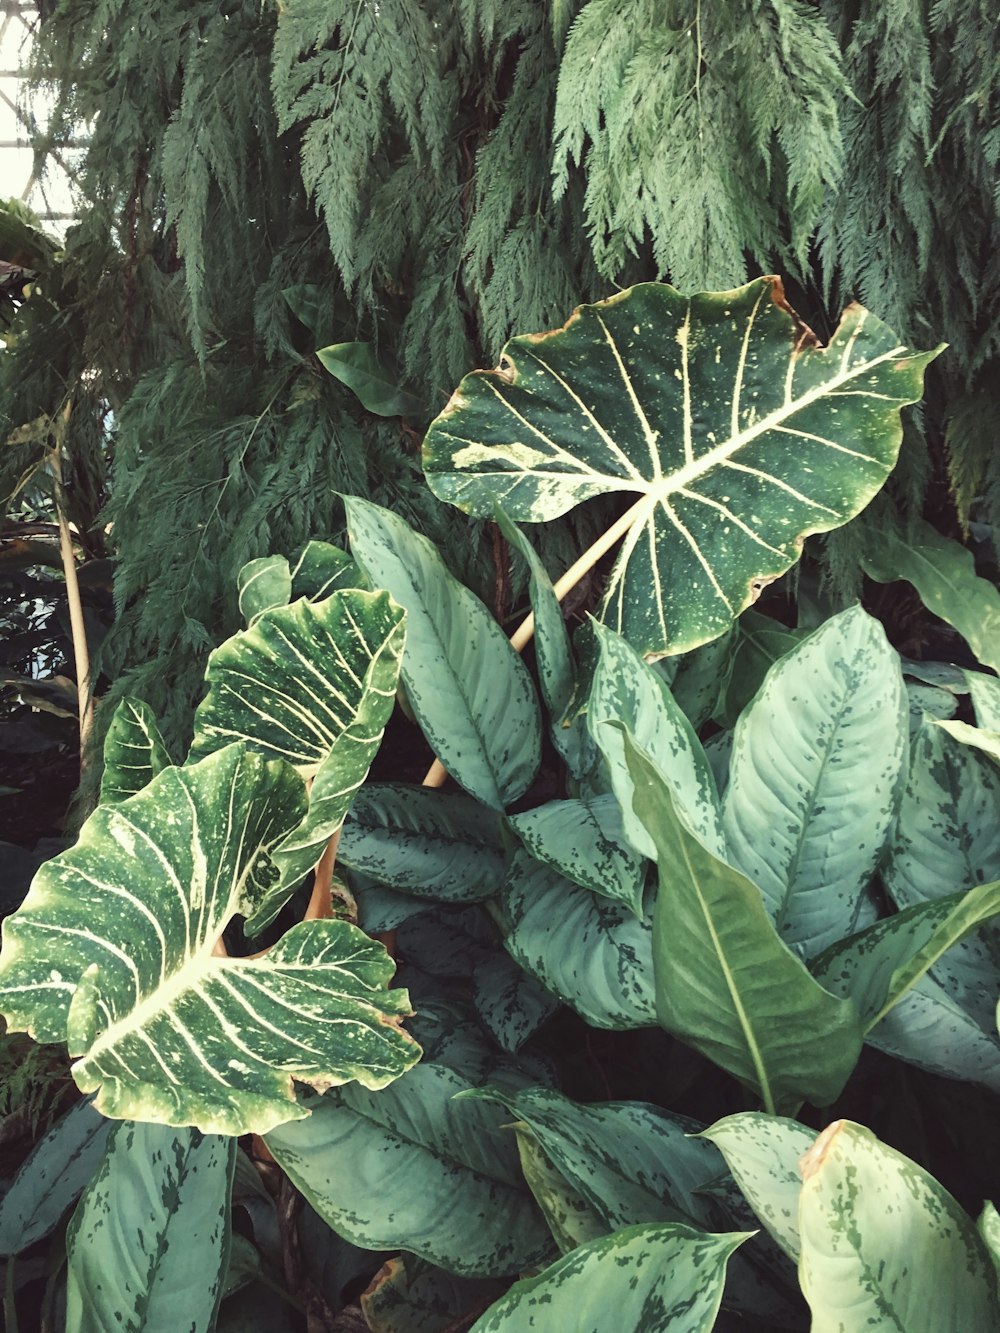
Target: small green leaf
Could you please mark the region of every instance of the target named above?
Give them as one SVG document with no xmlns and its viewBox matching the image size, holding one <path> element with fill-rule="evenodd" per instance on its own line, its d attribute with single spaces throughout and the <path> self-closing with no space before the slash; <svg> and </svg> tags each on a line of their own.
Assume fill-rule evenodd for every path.
<svg viewBox="0 0 1000 1333">
<path fill-rule="evenodd" d="M 335 592 L 365 586 L 363 576 L 355 563 L 347 553 L 338 547 L 326 542 L 311 540 L 303 548 L 290 571 L 292 586 L 289 601 L 304 597 L 312 601 L 317 601 L 327 598 Z"/>
<path fill-rule="evenodd" d="M 67 1234 L 68 1273 L 66 1327 L 77 1333 L 105 1333 L 114 1328 L 126 1333 L 177 1333 L 180 1317 L 189 1333 L 209 1333 L 214 1327 L 228 1265 L 230 1242 L 230 1196 L 236 1149 L 235 1139 L 154 1125 L 125 1123 L 117 1126 L 101 1168 L 81 1200 Z"/>
<path fill-rule="evenodd" d="M 845 1328 L 903 1330 L 907 1333 L 942 1333 L 943 1329 L 984 1330 L 1000 1327 L 996 1277 L 988 1252 L 966 1213 L 949 1193 L 917 1164 L 883 1143 L 862 1126 L 841 1119 L 825 1130 L 801 1162 L 803 1184 L 799 1202 L 799 1227 L 802 1248 L 799 1271 L 802 1290 L 812 1310 L 812 1333 L 841 1333 Z"/>
<path fill-rule="evenodd" d="M 353 392 L 366 410 L 382 417 L 405 416 L 418 418 L 424 415 L 425 408 L 415 396 L 399 388 L 399 376 L 381 366 L 370 343 L 358 341 L 333 344 L 316 350 L 316 355 L 326 370 Z"/>
<path fill-rule="evenodd" d="M 808 958 L 856 930 L 864 896 L 896 812 L 907 743 L 905 694 L 897 657 L 879 624 L 857 606 L 833 617 L 772 667 L 756 696 L 736 725 L 722 820 L 730 859 L 761 890 L 766 908 L 784 942 Z"/>
<path fill-rule="evenodd" d="M 448 1326 L 454 1326 L 468 1310 L 480 1309 L 503 1290 L 503 1282 L 461 1278 L 416 1258 L 412 1254 L 388 1259 L 359 1299 L 369 1333 L 443 1333 Z"/>
<path fill-rule="evenodd" d="M 292 582 L 288 561 L 284 556 L 275 555 L 251 560 L 240 569 L 237 580 L 239 610 L 249 628 L 262 614 L 273 609 L 287 606 L 292 598 Z"/>
<path fill-rule="evenodd" d="M 170 765 L 171 761 L 159 731 L 154 713 L 147 703 L 130 695 L 119 702 L 112 717 L 104 743 L 104 771 L 101 784 L 100 803 L 107 805 L 124 801 L 145 787 L 161 770 Z"/>
<path fill-rule="evenodd" d="M 905 579 L 912 584 L 926 607 L 958 631 L 984 665 L 1000 671 L 1000 591 L 990 582 L 976 575 L 973 556 L 965 547 L 945 536 L 923 520 L 915 520 L 912 525 L 912 536 L 908 541 L 891 531 L 880 530 L 864 552 L 862 563 L 866 575 L 883 584 Z"/>
<path fill-rule="evenodd" d="M 856 1063 L 862 1044 L 860 1021 L 853 1005 L 824 991 L 775 933 L 756 887 L 742 874 L 709 852 L 685 825 L 667 780 L 624 730 L 625 756 L 634 784 L 634 809 L 657 845 L 660 886 L 655 910 L 653 943 L 657 1013 L 661 1024 L 756 1091 L 769 1111 L 806 1101 L 827 1106 L 839 1094 Z"/>
<path fill-rule="evenodd" d="M 449 902 L 474 902 L 497 894 L 505 876 L 506 859 L 499 819 L 496 813 L 464 794 L 400 784 L 367 784 L 360 790 L 345 821 L 338 850 L 338 861 L 352 869 L 359 870 L 398 891 Z"/>
<path fill-rule="evenodd" d="M 525 972 L 505 953 L 497 953 L 480 964 L 474 974 L 474 999 L 481 1021 L 503 1050 L 514 1054 L 558 1008 L 558 1001 L 533 978 Z"/>
<path fill-rule="evenodd" d="M 352 496 L 345 499 L 353 555 L 374 585 L 387 588 L 407 613 L 407 642 L 401 670 L 412 709 L 430 745 L 452 777 L 471 794 L 498 811 L 525 793 L 540 763 L 540 715 L 534 688 L 524 665 L 485 606 L 449 572 L 432 544 L 387 510 Z"/>
<path fill-rule="evenodd" d="M 805 635 L 753 610 L 748 610 L 737 620 L 729 674 L 718 711 L 718 720 L 727 727 L 732 727 L 756 694 L 770 669 L 801 642 Z"/>
<path fill-rule="evenodd" d="M 266 1141 L 279 1163 L 333 1230 L 355 1244 L 374 1249 L 405 1249 L 455 1273 L 476 1277 L 495 1277 L 513 1273 L 540 1262 L 549 1244 L 547 1230 L 521 1175 L 514 1136 L 502 1128 L 509 1118 L 503 1108 L 484 1102 L 453 1099 L 470 1084 L 444 1064 L 423 1062 L 378 1096 L 353 1087 L 335 1091 L 313 1104 L 310 1118 L 272 1130 Z"/>
<path fill-rule="evenodd" d="M 626 840 L 622 811 L 615 796 L 607 794 L 583 799 L 555 801 L 510 818 L 510 823 L 534 858 L 544 862 L 575 883 L 612 900 L 624 903 L 638 918 L 642 916 L 646 864 Z"/>
<path fill-rule="evenodd" d="M 621 1029 L 651 1026 L 655 1023 L 651 926 L 648 915 L 641 920 L 623 906 L 578 887 L 523 852 L 515 853 L 502 897 L 512 925 L 504 945 L 515 961 L 551 992 L 595 1027 Z"/>
<path fill-rule="evenodd" d="M 0 1255 L 14 1255 L 24 1250 L 49 1233 L 94 1175 L 104 1155 L 108 1136 L 113 1123 L 94 1110 L 88 1101 L 83 1101 L 67 1112 L 35 1146 L 20 1168 L 0 1202 Z"/>
<path fill-rule="evenodd" d="M 469 1333 L 527 1333 L 541 1329 L 572 1329 L 574 1333 L 607 1333 L 611 1329 L 672 1333 L 710 1333 L 714 1326 L 724 1289 L 727 1260 L 748 1236 L 740 1233 L 713 1236 L 676 1224 L 634 1226 L 580 1246 L 535 1277 L 520 1280 L 473 1325 Z"/>
</svg>

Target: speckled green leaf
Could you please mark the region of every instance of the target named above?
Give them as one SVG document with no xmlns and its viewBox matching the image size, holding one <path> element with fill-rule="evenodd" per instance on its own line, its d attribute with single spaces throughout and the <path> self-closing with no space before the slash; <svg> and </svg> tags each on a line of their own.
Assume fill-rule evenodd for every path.
<svg viewBox="0 0 1000 1333">
<path fill-rule="evenodd" d="M 984 1206 L 977 1223 L 977 1230 L 986 1247 L 997 1274 L 998 1282 L 1000 1282 L 1000 1215 L 995 1207 L 991 1202 L 987 1202 Z"/>
<path fill-rule="evenodd" d="M 543 1213 L 559 1252 L 565 1254 L 581 1245 L 609 1233 L 605 1221 L 553 1163 L 534 1134 L 523 1123 L 516 1123 L 515 1128 L 522 1171 L 535 1199 Z"/>
<path fill-rule="evenodd" d="M 499 951 L 480 964 L 474 973 L 474 998 L 477 1011 L 484 1025 L 503 1050 L 516 1054 L 520 1048 L 559 1007 L 559 1002 L 532 977 L 520 968 L 508 954 Z"/>
<path fill-rule="evenodd" d="M 113 1123 L 95 1111 L 87 1100 L 76 1104 L 39 1140 L 21 1166 L 0 1202 L 0 1255 L 12 1255 L 21 1252 L 49 1233 L 94 1175 L 103 1157 Z"/>
<path fill-rule="evenodd" d="M 982 664 L 1000 671 L 1000 591 L 990 582 L 976 574 L 972 553 L 922 520 L 914 520 L 911 525 L 910 535 L 907 540 L 890 530 L 881 530 L 872 537 L 862 558 L 863 570 L 874 580 L 884 583 L 905 580 L 913 585 L 927 608 L 956 629 L 967 641 Z"/>
<path fill-rule="evenodd" d="M 1000 771 L 991 760 L 947 734 L 940 726 L 926 721 L 912 742 L 909 772 L 881 876 L 890 894 L 900 909 L 1000 879 Z M 960 942 L 946 957 L 944 967 L 935 967 L 932 974 L 985 1032 L 995 1035 L 994 1020 L 997 969 L 1000 964 L 1000 936 L 995 927 L 988 926 Z"/>
<path fill-rule="evenodd" d="M 783 940 L 799 954 L 810 957 L 857 930 L 865 893 L 896 811 L 907 744 L 906 701 L 898 659 L 879 624 L 858 606 L 836 615 L 775 665 L 736 726 L 722 819 L 730 861 L 759 887 L 770 916 Z"/>
<path fill-rule="evenodd" d="M 569 722 L 568 715 L 577 689 L 577 669 L 561 607 L 546 569 L 531 544 L 499 508 L 494 517 L 504 536 L 526 562 L 529 575 L 529 593 L 534 621 L 534 646 L 540 686 L 549 716 L 551 738 L 573 776 L 582 779 L 590 766 L 585 723 L 578 717 Z"/>
<path fill-rule="evenodd" d="M 292 582 L 288 560 L 283 555 L 273 555 L 252 560 L 241 568 L 237 577 L 238 602 L 240 612 L 249 628 L 266 611 L 286 606 L 292 598 Z"/>
<path fill-rule="evenodd" d="M 385 990 L 395 967 L 383 948 L 345 921 L 312 921 L 292 928 L 263 959 L 217 958 L 212 949 L 234 914 L 250 914 L 276 875 L 270 854 L 303 812 L 303 785 L 292 769 L 232 745 L 192 766 L 167 769 L 127 803 L 95 810 L 75 847 L 43 865 L 20 912 L 6 920 L 0 970 L 0 1003 L 12 1029 L 25 1028 L 40 1041 L 67 1041 L 78 1087 L 97 1091 L 95 1107 L 113 1118 L 149 1120 L 231 1134 L 260 1131 L 307 1112 L 294 1098 L 293 1078 L 322 1088 L 353 1078 L 381 1088 L 416 1060 L 420 1050 L 399 1026 L 409 1008 L 406 992 Z"/>
<path fill-rule="evenodd" d="M 744 875 L 707 851 L 685 824 L 667 782 L 656 766 L 624 732 L 626 756 L 634 784 L 633 807 L 657 844 L 660 881 L 653 931 L 657 1015 L 664 1028 L 692 1045 L 760 1095 L 766 1109 L 793 1108 L 803 1100 L 826 1106 L 839 1094 L 856 1063 L 862 1045 L 860 1021 L 852 1004 L 824 990 L 780 939 L 766 913 L 759 891 Z"/>
<path fill-rule="evenodd" d="M 555 801 L 510 818 L 510 822 L 534 858 L 545 862 L 571 881 L 610 899 L 623 903 L 641 917 L 646 864 L 626 839 L 622 810 L 616 797 L 610 793 L 589 798 Z"/>
<path fill-rule="evenodd" d="M 105 740 L 103 753 L 104 767 L 101 784 L 100 800 L 102 804 L 114 804 L 127 799 L 143 788 L 164 768 L 170 766 L 171 760 L 161 737 L 153 710 L 142 700 L 129 696 L 119 702 L 112 717 Z"/>
<path fill-rule="evenodd" d="M 337 856 L 341 863 L 401 892 L 451 902 L 475 902 L 495 894 L 504 880 L 506 861 L 499 819 L 496 813 L 464 794 L 414 786 L 368 783 L 358 793 L 343 828 Z"/>
<path fill-rule="evenodd" d="M 81 1200 L 68 1230 L 67 1328 L 76 1333 L 182 1333 L 209 1333 L 214 1327 L 228 1264 L 230 1241 L 230 1197 L 236 1148 L 235 1140 L 192 1130 L 126 1122 L 117 1127 L 102 1166 Z"/>
<path fill-rule="evenodd" d="M 632 808 L 634 783 L 626 758 L 622 731 L 609 723 L 620 724 L 642 739 L 642 745 L 666 776 L 690 826 L 705 845 L 721 855 L 724 845 L 716 785 L 700 742 L 660 675 L 651 668 L 621 636 L 602 626 L 596 626 L 598 657 L 587 712 L 588 723 L 593 738 L 608 764 L 612 785 L 621 807 L 625 832 L 630 842 L 648 858 L 657 859 L 657 844 Z"/>
<path fill-rule="evenodd" d="M 831 947 L 810 964 L 812 973 L 829 991 L 853 999 L 867 1031 L 874 1027 L 951 947 L 1000 911 L 1000 881 L 906 909 Z"/>
<path fill-rule="evenodd" d="M 504 944 L 513 958 L 548 990 L 596 1027 L 621 1029 L 655 1025 L 651 925 L 648 915 L 640 920 L 625 907 L 577 886 L 520 851 L 512 862 L 502 897 L 512 925 Z"/>
<path fill-rule="evenodd" d="M 766 1229 L 789 1257 L 797 1261 L 801 1250 L 798 1225 L 798 1204 L 802 1182 L 797 1163 L 815 1141 L 815 1133 L 796 1121 L 755 1112 L 746 1112 L 723 1118 L 703 1132 L 703 1137 L 713 1143 L 722 1153 L 733 1176 L 747 1200 Z"/>
<path fill-rule="evenodd" d="M 950 1194 L 917 1164 L 878 1140 L 870 1130 L 843 1119 L 828 1127 L 802 1161 L 803 1184 L 799 1201 L 800 1283 L 812 1311 L 811 1333 L 843 1333 L 844 1328 L 939 1333 L 943 1330 L 988 1330 L 1000 1327 L 996 1280 L 990 1257 L 970 1218 Z"/>
<path fill-rule="evenodd" d="M 289 894 L 320 857 L 328 839 L 340 825 L 354 795 L 365 778 L 393 707 L 405 632 L 404 613 L 386 592 L 343 590 L 320 602 L 300 601 L 262 614 L 251 628 L 233 636 L 211 654 L 207 671 L 209 693 L 197 710 L 191 758 L 200 758 L 237 739 L 266 757 L 288 760 L 311 785 L 308 810 L 298 827 L 291 831 L 274 857 L 282 876 L 248 922 L 249 933 L 256 934 L 275 916 Z"/>
<path fill-rule="evenodd" d="M 1000 732 L 1000 678 L 968 670 L 963 673 L 972 701 L 978 725 L 988 731 Z"/>
<path fill-rule="evenodd" d="M 709 1333 L 713 1329 L 724 1286 L 727 1260 L 747 1236 L 743 1234 L 710 1235 L 675 1224 L 630 1227 L 575 1249 L 537 1276 L 519 1281 L 473 1325 L 470 1333 L 528 1333 L 542 1328 L 577 1333 L 607 1333 L 612 1328 L 637 1333 Z"/>
<path fill-rule="evenodd" d="M 354 1087 L 333 1091 L 314 1104 L 310 1118 L 272 1130 L 266 1141 L 282 1167 L 334 1231 L 359 1245 L 379 1250 L 403 1248 L 453 1272 L 467 1276 L 492 1277 L 514 1273 L 541 1261 L 549 1243 L 547 1229 L 521 1175 L 514 1136 L 501 1127 L 510 1121 L 505 1109 L 489 1103 L 453 1099 L 470 1084 L 446 1065 L 424 1062 L 377 1096 Z"/>
<path fill-rule="evenodd" d="M 505 347 L 499 369 L 467 375 L 424 439 L 424 468 L 434 494 L 478 516 L 502 506 L 514 521 L 543 521 L 559 516 L 590 497 L 611 493 L 636 506 L 608 584 L 602 616 L 644 654 L 681 653 L 720 635 L 768 582 L 795 563 L 806 534 L 834 529 L 864 508 L 894 466 L 901 436 L 899 408 L 920 398 L 924 366 L 936 353 L 911 353 L 875 316 L 852 304 L 823 351 L 785 303 L 779 280 L 765 277 L 735 291 L 684 296 L 664 284 L 642 284 L 595 305 L 581 306 L 557 332 L 514 337 Z"/>
<path fill-rule="evenodd" d="M 353 496 L 345 500 L 353 556 L 374 585 L 387 588 L 407 612 L 407 642 L 401 669 L 410 705 L 435 754 L 458 784 L 491 808 L 500 810 L 526 792 L 540 764 L 540 715 L 535 691 L 524 664 L 482 602 L 452 576 L 431 543 L 390 512 Z"/>
</svg>

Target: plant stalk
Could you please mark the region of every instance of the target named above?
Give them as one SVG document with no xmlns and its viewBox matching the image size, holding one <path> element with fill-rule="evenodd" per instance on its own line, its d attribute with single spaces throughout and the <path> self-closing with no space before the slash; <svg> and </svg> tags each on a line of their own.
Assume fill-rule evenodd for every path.
<svg viewBox="0 0 1000 1333">
<path fill-rule="evenodd" d="M 93 722 L 93 702 L 90 691 L 90 658 L 72 538 L 66 512 L 62 467 L 62 452 L 73 405 L 67 401 L 55 429 L 55 443 L 50 459 L 55 485 L 54 492 L 60 539 L 60 548 L 68 602 L 78 695 L 79 739 L 80 767 L 84 768 L 87 743 Z"/>
</svg>

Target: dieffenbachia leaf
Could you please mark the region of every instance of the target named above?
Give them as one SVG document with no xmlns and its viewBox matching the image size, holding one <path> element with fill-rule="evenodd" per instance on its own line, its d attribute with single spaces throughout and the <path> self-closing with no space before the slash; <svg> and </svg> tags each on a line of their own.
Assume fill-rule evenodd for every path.
<svg viewBox="0 0 1000 1333">
<path fill-rule="evenodd" d="M 162 769 L 169 766 L 171 761 L 159 731 L 153 710 L 142 700 L 128 696 L 117 705 L 106 735 L 103 754 L 104 768 L 101 785 L 100 802 L 107 805 L 124 801 L 146 786 Z"/>
<path fill-rule="evenodd" d="M 660 883 L 652 929 L 657 1013 L 662 1025 L 756 1091 L 769 1111 L 806 1101 L 825 1106 L 836 1098 L 856 1064 L 863 1040 L 855 1006 L 823 989 L 778 936 L 767 915 L 758 888 L 741 873 L 708 851 L 686 826 L 671 788 L 657 767 L 625 731 L 625 756 L 634 784 L 633 807 L 657 845 Z"/>
<path fill-rule="evenodd" d="M 543 1214 L 560 1253 L 565 1254 L 581 1245 L 609 1233 L 605 1222 L 567 1178 L 555 1167 L 539 1141 L 524 1122 L 514 1124 L 522 1170 L 525 1178 Z"/>
<path fill-rule="evenodd" d="M 537 698 L 526 667 L 482 602 L 454 578 L 431 543 L 390 511 L 353 496 L 344 498 L 353 555 L 373 584 L 388 589 L 407 613 L 407 641 L 401 669 L 410 705 L 433 751 L 451 775 L 465 789 L 489 807 L 500 810 L 526 792 L 540 763 L 540 718 Z"/>
<path fill-rule="evenodd" d="M 646 863 L 626 839 L 622 810 L 615 795 L 608 793 L 588 798 L 554 801 L 510 818 L 510 823 L 535 859 L 545 862 L 571 881 L 607 898 L 624 903 L 638 918 L 642 916 Z"/>
<path fill-rule="evenodd" d="M 943 720 L 935 718 L 935 724 L 960 743 L 973 747 L 994 761 L 1000 763 L 1000 732 L 984 730 L 961 721 Z"/>
<path fill-rule="evenodd" d="M 907 741 L 905 694 L 897 657 L 879 624 L 857 606 L 835 616 L 775 665 L 736 726 L 722 819 L 730 860 L 757 885 L 781 938 L 799 954 L 812 957 L 857 929 L 864 894 L 896 812 Z"/>
<path fill-rule="evenodd" d="M 926 607 L 957 630 L 968 643 L 983 664 L 1000 672 L 1000 593 L 993 583 L 976 575 L 973 554 L 960 544 L 938 532 L 932 525 L 922 520 L 914 520 L 908 539 L 882 529 L 872 536 L 862 557 L 862 566 L 870 578 L 883 583 L 905 580 L 913 585 Z"/>
<path fill-rule="evenodd" d="M 117 1126 L 102 1165 L 75 1212 L 67 1236 L 67 1327 L 77 1333 L 106 1333 L 110 1328 L 135 1333 L 210 1333 L 222 1297 L 230 1250 L 230 1197 L 236 1151 L 235 1139 L 158 1125 L 125 1123 Z"/>
<path fill-rule="evenodd" d="M 560 1006 L 558 1000 L 542 987 L 540 983 L 518 966 L 508 954 L 499 951 L 480 964 L 474 975 L 474 998 L 477 1011 L 484 1025 L 503 1050 L 514 1054 Z"/>
<path fill-rule="evenodd" d="M 572 1329 L 574 1333 L 606 1333 L 610 1329 L 647 1330 L 658 1333 L 709 1333 L 715 1325 L 725 1282 L 727 1260 L 747 1237 L 747 1233 L 707 1234 L 676 1224 L 633 1226 L 576 1248 L 538 1275 L 518 1281 L 472 1327 L 469 1333 L 528 1333 L 540 1329 Z"/>
<path fill-rule="evenodd" d="M 879 922 L 860 933 L 831 947 L 811 964 L 812 974 L 830 991 L 850 998 L 859 1010 L 866 1031 L 873 1029 L 943 956 L 953 946 L 986 921 L 1000 913 L 1000 881 L 957 894 L 916 905 Z"/>
<path fill-rule="evenodd" d="M 263 959 L 215 957 L 214 946 L 234 914 L 251 915 L 277 875 L 270 856 L 304 810 L 303 784 L 287 764 L 267 762 L 238 743 L 185 768 L 168 768 L 128 802 L 94 811 L 75 846 L 42 866 L 21 909 L 6 920 L 0 968 L 0 1005 L 11 1028 L 28 1030 L 39 1042 L 68 1041 L 77 1086 L 96 1093 L 95 1108 L 114 1118 L 148 1120 L 230 1134 L 257 1132 L 307 1113 L 294 1097 L 293 1078 L 323 1088 L 355 1077 L 370 1087 L 382 1087 L 414 1062 L 420 1050 L 399 1026 L 409 1007 L 406 992 L 385 990 L 395 967 L 383 948 L 344 921 L 312 921 L 292 928 Z"/>
<path fill-rule="evenodd" d="M 735 291 L 684 296 L 664 284 L 642 284 L 595 305 L 582 305 L 557 332 L 514 337 L 505 347 L 499 370 L 467 375 L 424 439 L 424 467 L 434 494 L 480 517 L 502 506 L 514 521 L 543 521 L 562 515 L 589 497 L 614 492 L 634 502 L 614 531 L 624 537 L 601 614 L 643 654 L 678 654 L 719 636 L 767 583 L 794 564 L 806 535 L 834 529 L 862 510 L 880 488 L 895 463 L 901 436 L 899 408 L 920 398 L 924 367 L 938 352 L 912 353 L 875 316 L 852 304 L 825 349 L 788 307 L 778 278 L 763 278 Z"/>
<path fill-rule="evenodd" d="M 252 627 L 233 636 L 211 654 L 207 671 L 210 692 L 197 709 L 191 758 L 197 759 L 239 739 L 267 758 L 287 760 L 311 783 L 308 809 L 297 829 L 291 830 L 274 858 L 282 877 L 248 920 L 247 931 L 255 935 L 273 918 L 296 885 L 319 859 L 329 838 L 341 824 L 354 795 L 366 776 L 394 704 L 404 637 L 404 613 L 385 591 L 343 590 L 316 604 L 304 599 L 260 615 Z"/>
<path fill-rule="evenodd" d="M 971 697 L 978 725 L 987 731 L 1000 732 L 1000 679 L 980 672 L 967 670 L 962 673 Z"/>
<path fill-rule="evenodd" d="M 702 1137 L 713 1143 L 722 1153 L 729 1169 L 745 1197 L 764 1226 L 784 1252 L 793 1260 L 798 1260 L 801 1248 L 798 1225 L 798 1204 L 802 1181 L 797 1163 L 815 1141 L 815 1134 L 797 1121 L 756 1112 L 727 1116 L 702 1132 Z"/>
<path fill-rule="evenodd" d="M 495 1104 L 454 1099 L 471 1084 L 444 1064 L 424 1061 L 390 1088 L 376 1095 L 355 1087 L 335 1090 L 314 1103 L 309 1119 L 279 1127 L 267 1135 L 267 1144 L 283 1169 L 334 1231 L 355 1244 L 372 1249 L 405 1249 L 455 1273 L 476 1277 L 498 1277 L 538 1264 L 548 1250 L 548 1232 L 521 1175 L 514 1136 L 504 1128 L 510 1116 Z"/>
<path fill-rule="evenodd" d="M 259 617 L 267 611 L 286 606 L 292 598 L 292 580 L 288 561 L 282 554 L 253 559 L 240 569 L 237 578 L 238 603 L 240 612 L 249 628 Z"/>
<path fill-rule="evenodd" d="M 511 926 L 503 944 L 515 961 L 551 992 L 595 1027 L 624 1029 L 655 1025 L 651 926 L 648 915 L 638 919 L 628 908 L 577 886 L 523 852 L 517 852 L 510 867 L 502 896 Z"/>
<path fill-rule="evenodd" d="M 986 1247 L 997 1273 L 998 1284 L 1000 1281 L 1000 1215 L 992 1202 L 987 1202 L 984 1206 L 977 1223 L 977 1230 Z"/>
<path fill-rule="evenodd" d="M 907 1333 L 939 1333 L 944 1329 L 992 1329 L 1000 1327 L 996 1275 L 988 1253 L 970 1218 L 953 1197 L 919 1165 L 881 1142 L 865 1127 L 840 1119 L 827 1128 L 800 1162 L 803 1183 L 799 1199 L 800 1283 L 812 1311 L 811 1333 L 841 1333 L 845 1328 L 903 1330 Z"/>
<path fill-rule="evenodd" d="M 358 794 L 344 824 L 338 850 L 338 861 L 352 869 L 359 870 L 398 891 L 449 902 L 475 902 L 495 894 L 503 881 L 507 864 L 498 814 L 463 793 L 444 793 L 432 788 L 394 784 L 367 783 Z"/>
<path fill-rule="evenodd" d="M 94 1110 L 88 1101 L 81 1101 L 71 1108 L 37 1143 L 20 1168 L 0 1202 L 0 1255 L 12 1255 L 21 1252 L 49 1233 L 94 1175 L 103 1157 L 112 1122 Z"/>
<path fill-rule="evenodd" d="M 1000 879 L 1000 770 L 990 759 L 949 736 L 939 725 L 925 722 L 912 742 L 910 768 L 881 876 L 892 899 L 901 909 Z M 943 967 L 934 967 L 933 974 L 985 1031 L 995 1037 L 996 968 L 1000 962 L 1000 937 L 994 927 L 988 926 L 958 943 L 946 956 Z"/>
<path fill-rule="evenodd" d="M 643 740 L 644 748 L 665 775 L 693 831 L 708 848 L 722 856 L 724 846 L 719 802 L 715 782 L 701 743 L 661 676 L 645 663 L 625 639 L 605 627 L 594 624 L 599 652 L 587 709 L 587 722 L 594 740 L 607 763 L 614 791 L 621 808 L 625 833 L 634 847 L 654 861 L 657 855 L 656 843 L 633 808 L 634 781 L 626 759 L 622 726 Z"/>
<path fill-rule="evenodd" d="M 726 727 L 733 727 L 762 684 L 769 671 L 780 659 L 795 648 L 805 636 L 801 631 L 794 631 L 767 616 L 751 610 L 743 614 L 736 623 L 731 659 L 726 685 L 716 713 L 716 720 Z"/>
</svg>

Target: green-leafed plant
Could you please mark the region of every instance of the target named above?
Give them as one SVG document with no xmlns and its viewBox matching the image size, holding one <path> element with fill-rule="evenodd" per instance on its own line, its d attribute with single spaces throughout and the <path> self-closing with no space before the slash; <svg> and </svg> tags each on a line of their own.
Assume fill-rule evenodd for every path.
<svg viewBox="0 0 1000 1333">
<path fill-rule="evenodd" d="M 320 542 L 246 565 L 237 588 L 246 626 L 213 652 L 188 758 L 173 764 L 148 707 L 125 700 L 109 725 L 101 802 L 72 848 L 46 864 L 4 931 L 0 1000 L 10 1025 L 69 1048 L 76 1085 L 94 1098 L 55 1125 L 0 1202 L 0 1239 L 11 1256 L 49 1236 L 51 1304 L 64 1298 L 70 1331 L 176 1328 L 178 1300 L 193 1330 L 276 1329 L 335 1314 L 368 1282 L 358 1314 L 375 1333 L 649 1330 L 899 1328 L 917 1333 L 997 1324 L 996 1213 L 985 1211 L 979 1229 L 930 1173 L 842 1114 L 867 1070 L 917 1067 L 1000 1092 L 995 916 L 1000 912 L 1000 704 L 994 676 L 926 669 L 920 681 L 860 605 L 792 629 L 746 608 L 795 561 L 805 535 L 842 524 L 871 500 L 897 456 L 900 407 L 917 399 L 928 360 L 856 306 L 824 348 L 790 310 L 774 278 L 734 291 L 689 297 L 647 285 L 578 311 L 559 332 L 515 338 L 497 370 L 467 377 L 426 437 L 425 471 L 438 495 L 497 522 L 525 561 L 533 615 L 512 637 L 404 518 L 357 496 L 346 499 L 350 554 Z M 514 520 L 543 521 L 596 494 L 621 492 L 620 516 L 555 584 Z M 398 695 L 437 758 L 422 786 L 367 778 Z M 634 1042 L 644 1071 L 597 1092 L 584 1073 L 595 1041 Z M 558 598 L 592 568 L 608 578 L 601 614 L 569 633 Z M 970 692 L 979 728 L 938 711 L 912 724 L 910 704 L 949 690 Z M 277 1165 L 307 1201 L 293 1230 L 287 1183 L 268 1193 Z M 978 588 L 956 561 L 941 575 Z M 390 989 L 393 952 L 408 990 Z M 535 674 L 517 653 L 533 635 Z M 83 1191 L 67 1230 L 57 1223 Z"/>
</svg>

